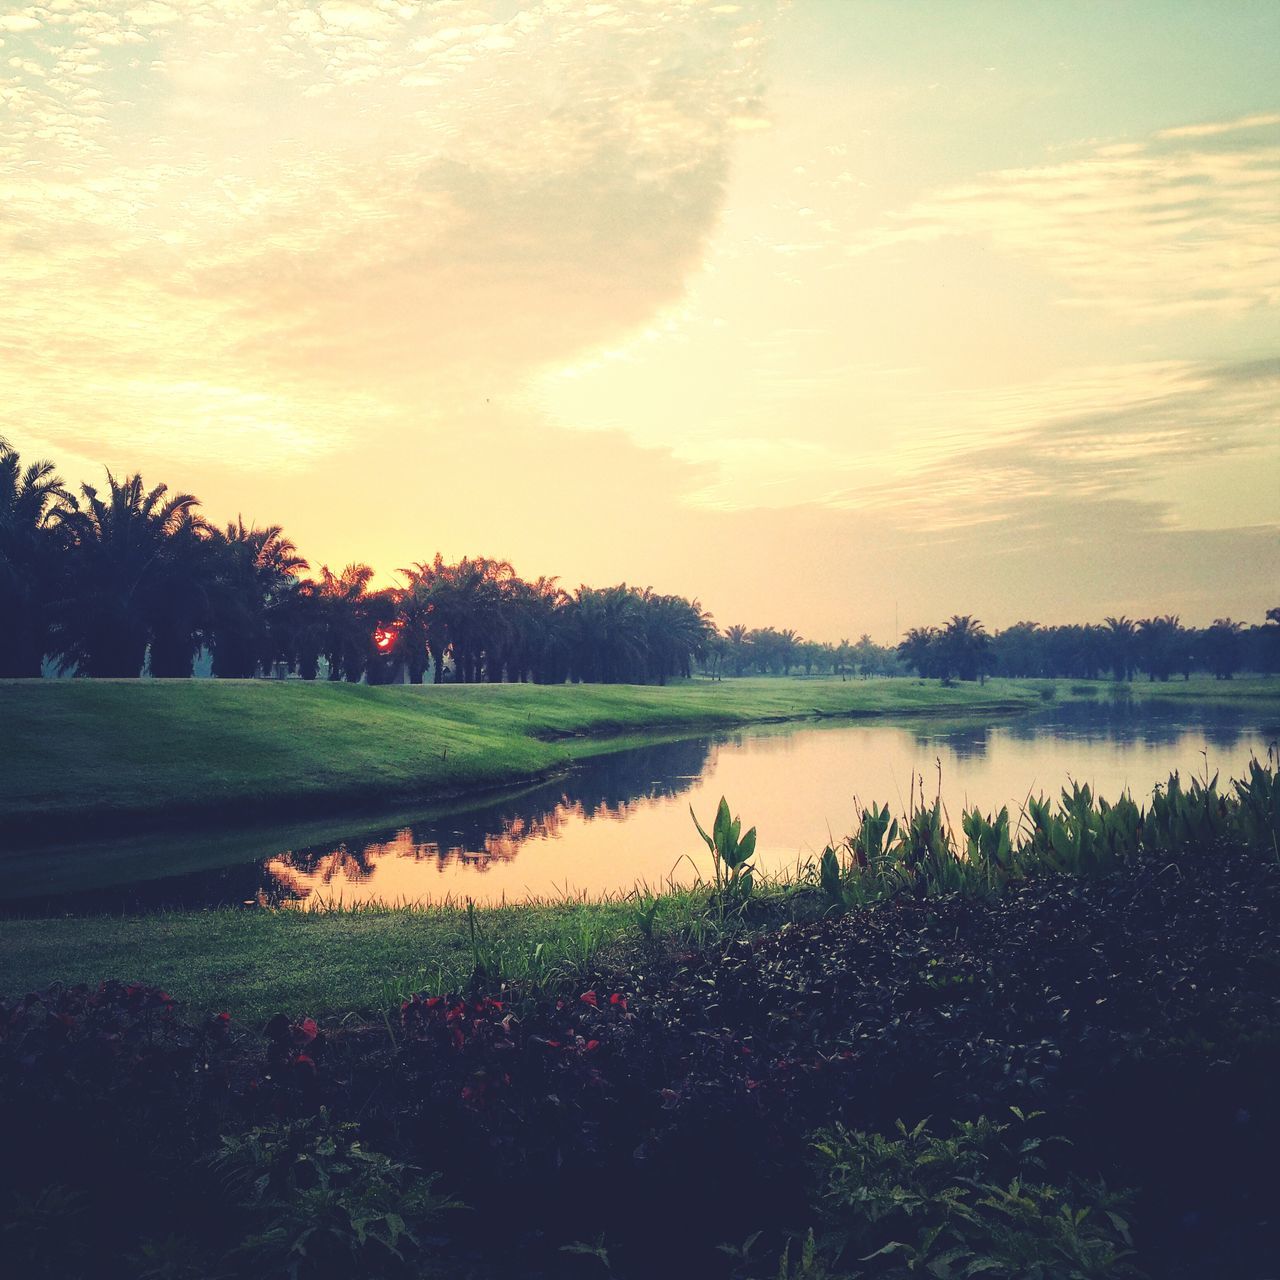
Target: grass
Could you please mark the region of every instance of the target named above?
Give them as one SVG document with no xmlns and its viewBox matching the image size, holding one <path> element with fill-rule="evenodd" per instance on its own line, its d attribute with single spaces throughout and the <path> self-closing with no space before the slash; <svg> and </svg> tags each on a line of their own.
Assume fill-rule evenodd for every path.
<svg viewBox="0 0 1280 1280">
<path fill-rule="evenodd" d="M 52 983 L 96 983 L 106 974 L 164 987 L 196 1013 L 234 1008 L 237 1019 L 254 1026 L 278 1012 L 334 1019 L 349 1014 L 375 1019 L 413 990 L 459 990 L 469 983 L 478 960 L 499 977 L 543 986 L 641 943 L 635 903 L 621 898 L 605 902 L 538 903 L 475 910 L 475 947 L 468 912 L 463 906 L 340 909 L 325 911 L 216 909 L 198 912 L 162 912 L 142 916 L 3 920 L 0 924 L 0 964 L 5 992 L 42 989 Z M 697 915 L 692 894 L 661 897 L 654 930 L 668 937 Z"/>
</svg>

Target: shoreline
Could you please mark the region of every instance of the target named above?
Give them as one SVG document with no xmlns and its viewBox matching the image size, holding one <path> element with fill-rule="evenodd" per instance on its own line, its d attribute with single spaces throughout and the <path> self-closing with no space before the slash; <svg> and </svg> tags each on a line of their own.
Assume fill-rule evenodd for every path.
<svg viewBox="0 0 1280 1280">
<path fill-rule="evenodd" d="M 0 721 L 16 720 L 14 737 L 0 744 L 0 842 L 14 855 L 87 840 L 150 836 L 197 821 L 225 829 L 314 818 L 355 818 L 416 806 L 443 805 L 547 782 L 572 770 L 579 760 L 656 740 L 672 740 L 756 725 L 915 718 L 1016 716 L 1046 706 L 1030 681 L 1001 682 L 1014 687 L 991 697 L 991 685 L 945 688 L 913 680 L 849 681 L 796 679 L 653 686 L 445 686 L 443 695 L 430 687 L 302 686 L 253 682 L 0 683 Z M 41 724 L 45 698 L 65 723 L 50 728 Z M 26 757 L 30 748 L 49 758 L 45 769 Z M 171 748 L 159 754 L 149 748 L 159 740 Z M 243 725 L 245 712 L 259 716 L 259 723 Z M 193 711 L 204 714 L 205 725 L 193 725 Z M 263 711 L 282 713 L 261 723 Z"/>
</svg>

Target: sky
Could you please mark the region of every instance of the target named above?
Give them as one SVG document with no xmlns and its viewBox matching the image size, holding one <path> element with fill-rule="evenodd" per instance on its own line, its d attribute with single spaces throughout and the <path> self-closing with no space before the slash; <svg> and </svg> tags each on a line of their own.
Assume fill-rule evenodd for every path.
<svg viewBox="0 0 1280 1280">
<path fill-rule="evenodd" d="M 778 625 L 821 640 L 894 635 L 963 612 L 995 627 L 1174 612 L 1193 625 L 1226 615 L 1256 623 L 1280 598 L 1280 4 L 829 0 L 433 0 L 141 0 L 0 5 L 0 430 L 26 458 L 50 457 L 68 482 L 101 482 L 104 467 L 199 496 L 209 519 L 281 524 L 313 566 L 368 562 L 385 585 L 412 562 L 481 553 L 572 587 L 626 582 L 699 598 L 722 627 Z"/>
</svg>

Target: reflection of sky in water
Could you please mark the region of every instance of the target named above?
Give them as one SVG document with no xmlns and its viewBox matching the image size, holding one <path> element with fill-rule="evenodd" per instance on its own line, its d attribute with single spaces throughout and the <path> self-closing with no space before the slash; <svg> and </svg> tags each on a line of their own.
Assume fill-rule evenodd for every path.
<svg viewBox="0 0 1280 1280">
<path fill-rule="evenodd" d="M 1050 709 L 1031 719 L 994 725 L 912 731 L 895 725 L 842 723 L 747 730 L 716 739 L 673 744 L 595 761 L 566 782 L 498 808 L 335 846 L 291 852 L 268 862 L 267 871 L 289 895 L 347 901 L 471 897 L 479 901 L 513 901 L 532 895 L 627 890 L 639 882 L 653 887 L 710 870 L 689 817 L 690 804 L 706 821 L 723 793 L 747 824 L 759 827 L 757 863 L 768 871 L 786 870 L 854 828 L 860 800 L 905 808 L 914 784 L 932 798 L 941 782 L 943 799 L 956 822 L 963 807 L 1019 809 L 1029 793 L 1055 795 L 1069 779 L 1089 783 L 1097 794 L 1112 797 L 1129 788 L 1141 800 L 1174 769 L 1199 773 L 1206 765 L 1228 777 L 1267 747 L 1268 735 L 1254 717 L 1136 708 L 1118 702 Z"/>
<path fill-rule="evenodd" d="M 472 898 L 480 902 L 629 890 L 639 883 L 656 888 L 709 871 L 708 859 L 689 818 L 690 803 L 707 824 L 721 795 L 759 833 L 757 864 L 769 872 L 788 869 L 854 829 L 860 801 L 905 809 L 913 788 L 931 799 L 941 785 L 943 801 L 957 825 L 961 809 L 975 805 L 988 812 L 1007 804 L 1015 817 L 1029 793 L 1055 796 L 1070 778 L 1111 799 L 1128 788 L 1141 803 L 1172 770 L 1239 775 L 1252 754 L 1264 755 L 1278 728 L 1247 713 L 1135 706 L 1108 700 L 1092 705 L 1070 704 L 994 725 L 910 729 L 894 724 L 837 722 L 756 728 L 710 738 L 654 745 L 589 761 L 569 776 L 509 798 L 390 829 L 368 828 L 343 840 L 287 850 L 263 860 L 96 895 L 90 909 L 118 909 L 123 898 L 139 903 L 274 901 L 406 901 Z"/>
</svg>

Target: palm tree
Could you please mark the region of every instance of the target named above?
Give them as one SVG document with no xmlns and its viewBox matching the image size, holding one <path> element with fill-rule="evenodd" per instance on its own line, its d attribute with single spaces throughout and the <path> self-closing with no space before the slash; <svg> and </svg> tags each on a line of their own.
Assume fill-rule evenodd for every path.
<svg viewBox="0 0 1280 1280">
<path fill-rule="evenodd" d="M 638 594 L 624 583 L 610 588 L 596 589 L 580 586 L 574 596 L 571 648 L 571 676 L 574 680 L 598 683 L 616 683 L 641 679 L 647 655 L 644 612 Z"/>
<path fill-rule="evenodd" d="M 1217 680 L 1231 680 L 1240 666 L 1241 650 L 1241 635 L 1245 625 L 1228 618 L 1218 618 L 1201 635 L 1201 645 L 1206 663 Z"/>
<path fill-rule="evenodd" d="M 188 512 L 167 540 L 157 561 L 155 594 L 164 600 L 164 607 L 152 616 L 149 655 L 150 675 L 160 678 L 189 678 L 193 673 L 195 657 L 201 646 L 203 633 L 210 621 L 217 565 L 210 544 L 211 529 L 200 516 Z"/>
<path fill-rule="evenodd" d="M 434 605 L 431 594 L 431 572 L 428 566 L 418 565 L 399 569 L 398 573 L 406 579 L 406 585 L 398 594 L 398 619 L 400 628 L 396 643 L 397 649 L 406 663 L 409 683 L 421 684 L 431 663 L 430 630 Z"/>
<path fill-rule="evenodd" d="M 327 566 L 322 564 L 317 592 L 320 603 L 323 628 L 322 651 L 328 663 L 328 678 L 332 681 L 345 680 L 359 683 L 368 662 L 374 627 L 368 585 L 375 573 L 368 565 L 349 563 L 339 574 L 333 574 Z"/>
<path fill-rule="evenodd" d="M 1118 681 L 1129 681 L 1136 663 L 1138 647 L 1138 626 L 1126 616 L 1107 616 L 1104 621 L 1111 667 L 1114 679 Z"/>
<path fill-rule="evenodd" d="M 727 629 L 725 636 L 728 646 L 729 659 L 733 674 L 740 677 L 750 663 L 750 651 L 747 628 L 740 624 L 734 624 Z"/>
<path fill-rule="evenodd" d="M 326 621 L 327 601 L 323 598 L 319 584 L 310 579 L 303 579 L 287 585 L 278 593 L 271 611 L 271 644 L 273 655 L 279 657 L 304 680 L 315 680 L 318 675 L 319 660 L 323 652 L 327 632 Z"/>
<path fill-rule="evenodd" d="M 914 667 L 919 675 L 925 678 L 944 678 L 946 674 L 939 634 L 934 627 L 911 628 L 897 647 L 899 655 L 904 662 Z"/>
<path fill-rule="evenodd" d="M 757 628 L 748 633 L 747 641 L 751 658 L 757 672 L 775 674 L 784 671 L 789 642 L 773 626 Z"/>
<path fill-rule="evenodd" d="M 791 666 L 795 664 L 798 647 L 804 638 L 793 629 L 788 628 L 778 633 L 779 641 L 779 655 L 784 675 L 789 675 Z"/>
<path fill-rule="evenodd" d="M 149 641 L 169 606 L 163 584 L 171 576 L 179 548 L 175 536 L 186 547 L 193 545 L 182 531 L 188 529 L 198 500 L 191 494 L 170 495 L 163 483 L 147 491 L 138 473 L 118 483 L 108 470 L 105 500 L 93 485 L 81 485 L 82 503 L 63 517 L 73 543 L 68 557 L 69 583 L 55 629 L 55 646 L 64 663 L 71 662 L 89 676 L 136 677 L 141 671 Z"/>
<path fill-rule="evenodd" d="M 569 598 L 559 587 L 556 579 L 542 576 L 530 584 L 517 577 L 504 584 L 505 647 L 504 662 L 508 679 L 523 682 L 527 680 L 543 683 L 562 682 L 567 672 L 566 606 Z"/>
<path fill-rule="evenodd" d="M 947 674 L 955 673 L 961 680 L 975 680 L 983 676 L 988 668 L 991 642 L 990 637 L 980 621 L 968 615 L 953 615 L 941 632 L 940 640 Z"/>
<path fill-rule="evenodd" d="M 689 678 L 693 661 L 705 652 L 708 637 L 714 630 L 714 622 L 697 601 L 689 601 L 676 595 L 657 595 L 650 587 L 636 593 L 641 612 L 644 637 L 644 666 L 638 677 L 652 679 L 663 685 L 671 677 Z"/>
<path fill-rule="evenodd" d="M 511 565 L 504 561 L 466 557 L 449 565 L 438 552 L 430 564 L 422 563 L 399 571 L 408 579 L 419 626 L 414 634 L 415 646 L 419 630 L 435 667 L 435 682 L 443 681 L 445 653 L 452 655 L 455 681 L 471 683 L 483 679 L 500 682 L 506 670 L 506 652 L 514 639 L 513 622 L 508 605 L 517 580 Z"/>
<path fill-rule="evenodd" d="M 1186 645 L 1186 635 L 1177 615 L 1166 615 L 1144 620 L 1137 623 L 1137 644 L 1139 660 L 1148 673 L 1149 680 L 1167 682 L 1173 671 L 1182 661 L 1182 652 Z"/>
<path fill-rule="evenodd" d="M 299 573 L 310 567 L 280 526 L 246 527 L 241 517 L 213 533 L 211 541 L 217 577 L 210 637 L 215 677 L 250 678 L 276 658 L 278 649 L 285 648 L 271 626 L 277 613 L 288 608 Z"/>
<path fill-rule="evenodd" d="M 6 621 L 0 632 L 0 677 L 38 677 L 48 648 L 53 605 L 60 591 L 60 579 L 65 567 L 66 531 L 63 520 L 73 500 L 49 461 L 37 461 L 22 469 L 17 451 L 0 437 L 0 614 Z"/>
</svg>

